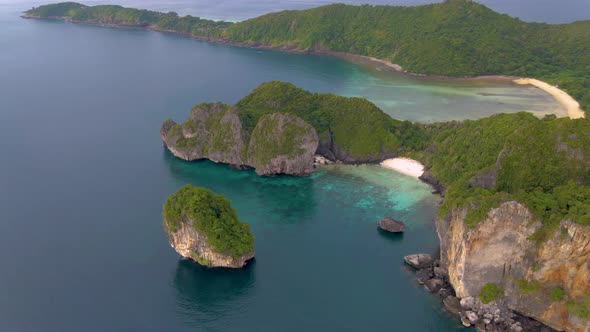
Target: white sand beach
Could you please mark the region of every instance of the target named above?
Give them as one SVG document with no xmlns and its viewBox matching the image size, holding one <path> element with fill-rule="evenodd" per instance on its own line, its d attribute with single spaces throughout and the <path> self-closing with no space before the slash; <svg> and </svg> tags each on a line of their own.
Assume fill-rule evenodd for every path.
<svg viewBox="0 0 590 332">
<path fill-rule="evenodd" d="M 568 115 L 571 119 L 581 118 L 585 118 L 585 113 L 581 109 L 579 103 L 575 99 L 565 92 L 557 87 L 536 79 L 524 78 L 516 79 L 515 78 L 514 82 L 521 85 L 525 85 L 529 84 L 541 89 L 546 92 L 550 94 L 567 109 Z"/>
<path fill-rule="evenodd" d="M 380 163 L 381 166 L 413 177 L 420 177 L 424 172 L 424 165 L 415 160 L 410 159 L 406 158 L 393 158 L 391 159 L 387 159 Z"/>
</svg>

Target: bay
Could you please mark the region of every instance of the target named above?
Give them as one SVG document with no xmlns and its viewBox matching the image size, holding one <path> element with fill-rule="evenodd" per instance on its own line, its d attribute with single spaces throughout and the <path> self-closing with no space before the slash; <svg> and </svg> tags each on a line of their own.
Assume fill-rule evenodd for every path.
<svg viewBox="0 0 590 332">
<path fill-rule="evenodd" d="M 163 149 L 157 132 L 164 118 L 184 119 L 193 104 L 208 101 L 234 102 L 262 82 L 279 78 L 313 91 L 367 97 L 395 117 L 426 122 L 479 117 L 498 112 L 529 109 L 544 113 L 556 106 L 548 96 L 535 89 L 487 82 L 476 83 L 432 82 L 387 74 L 330 57 L 298 55 L 214 45 L 167 34 L 18 19 L 19 11 L 34 6 L 34 2 L 16 1 L 0 3 L 0 146 L 3 153 L 0 162 L 0 292 L 0 331 L 333 331 L 456 331 L 464 329 L 443 310 L 439 300 L 416 285 L 413 274 L 403 266 L 402 256 L 417 252 L 435 252 L 438 245 L 433 223 L 438 199 L 423 182 L 374 166 L 329 166 L 307 178 L 260 178 L 251 171 L 240 171 L 208 162 L 187 163 L 174 158 Z M 250 224 L 256 239 L 257 260 L 243 271 L 210 270 L 180 259 L 167 243 L 161 225 L 161 208 L 165 198 L 186 183 L 207 187 L 229 198 L 241 218 Z M 376 219 L 388 215 L 406 221 L 409 231 L 402 236 L 388 236 L 376 230 Z M 187 3 L 170 3 L 165 10 L 176 10 Z"/>
</svg>

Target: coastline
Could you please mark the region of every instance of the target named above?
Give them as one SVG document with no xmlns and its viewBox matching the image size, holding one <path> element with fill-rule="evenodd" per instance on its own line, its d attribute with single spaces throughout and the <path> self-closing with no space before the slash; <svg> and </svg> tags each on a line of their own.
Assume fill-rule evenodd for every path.
<svg viewBox="0 0 590 332">
<path fill-rule="evenodd" d="M 400 173 L 419 179 L 424 173 L 424 165 L 417 161 L 412 159 L 406 158 L 394 158 L 390 159 L 387 159 L 378 164 L 382 167 L 393 170 Z"/>
<path fill-rule="evenodd" d="M 551 85 L 543 81 L 531 78 L 517 78 L 519 79 L 514 79 L 514 83 L 521 85 L 531 85 L 536 87 L 542 90 L 551 95 L 562 105 L 566 108 L 569 118 L 574 119 L 585 118 L 585 113 L 580 107 L 579 103 L 572 97 L 564 91 L 560 89 L 556 86 Z"/>
<path fill-rule="evenodd" d="M 476 76 L 454 77 L 413 73 L 403 70 L 403 67 L 386 60 L 373 57 L 343 52 L 324 50 L 301 50 L 294 48 L 290 48 L 279 46 L 271 46 L 257 43 L 237 42 L 215 37 L 199 36 L 187 33 L 170 30 L 157 29 L 149 26 L 135 25 L 104 24 L 72 20 L 70 17 L 61 17 L 57 16 L 47 17 L 42 17 L 22 15 L 20 17 L 24 19 L 51 20 L 63 20 L 71 23 L 114 28 L 136 29 L 180 35 L 189 38 L 201 41 L 231 46 L 266 50 L 270 50 L 301 54 L 314 54 L 332 56 L 337 57 L 358 64 L 366 64 L 377 65 L 377 69 L 385 69 L 403 75 L 437 81 L 492 81 L 510 83 L 521 85 L 532 85 L 551 95 L 554 99 L 566 109 L 568 117 L 572 119 L 585 118 L 585 114 L 576 100 L 564 91 L 546 82 L 531 78 L 525 78 L 503 75 L 490 75 Z"/>
</svg>

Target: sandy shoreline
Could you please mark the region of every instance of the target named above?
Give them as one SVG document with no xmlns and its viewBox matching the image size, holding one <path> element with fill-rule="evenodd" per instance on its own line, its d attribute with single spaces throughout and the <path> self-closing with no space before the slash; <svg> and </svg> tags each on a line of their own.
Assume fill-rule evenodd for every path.
<svg viewBox="0 0 590 332">
<path fill-rule="evenodd" d="M 572 97 L 564 91 L 555 86 L 553 86 L 545 82 L 536 79 L 526 78 L 520 78 L 518 79 L 514 79 L 514 82 L 521 85 L 532 85 L 550 94 L 561 104 L 566 108 L 568 115 L 571 119 L 584 118 L 585 114 L 581 109 L 579 103 Z"/>
<path fill-rule="evenodd" d="M 391 159 L 387 159 L 380 163 L 380 166 L 396 171 L 403 174 L 418 178 L 424 173 L 424 165 L 417 161 L 407 158 L 393 158 Z"/>
</svg>

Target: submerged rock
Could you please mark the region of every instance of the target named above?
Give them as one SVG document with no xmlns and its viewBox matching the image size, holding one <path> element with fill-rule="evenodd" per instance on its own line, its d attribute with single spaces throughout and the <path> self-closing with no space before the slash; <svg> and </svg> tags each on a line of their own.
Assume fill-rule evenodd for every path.
<svg viewBox="0 0 590 332">
<path fill-rule="evenodd" d="M 383 230 L 388 232 L 395 233 L 400 233 L 405 232 L 406 228 L 405 224 L 402 222 L 397 221 L 389 217 L 381 218 L 378 222 L 378 227 Z"/>
<path fill-rule="evenodd" d="M 248 225 L 239 221 L 235 212 L 228 201 L 222 195 L 217 195 L 206 189 L 186 185 L 168 198 L 164 206 L 163 214 L 164 218 L 163 225 L 170 244 L 181 256 L 193 260 L 202 265 L 212 267 L 241 268 L 255 255 L 253 244 L 254 240 Z"/>
<path fill-rule="evenodd" d="M 424 269 L 432 266 L 434 260 L 432 256 L 428 254 L 415 254 L 413 255 L 409 255 L 404 257 L 404 261 L 408 264 L 417 269 Z"/>
<path fill-rule="evenodd" d="M 440 279 L 434 278 L 427 280 L 424 284 L 427 289 L 431 292 L 437 292 L 443 287 L 444 283 L 444 281 Z"/>
</svg>

